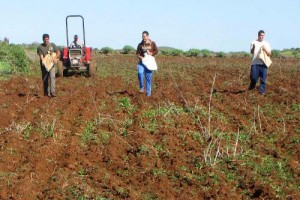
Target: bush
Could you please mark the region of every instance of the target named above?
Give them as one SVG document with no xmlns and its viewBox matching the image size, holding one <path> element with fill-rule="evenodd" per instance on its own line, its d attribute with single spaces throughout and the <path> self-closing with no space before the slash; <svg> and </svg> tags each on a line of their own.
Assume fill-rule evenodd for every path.
<svg viewBox="0 0 300 200">
<path fill-rule="evenodd" d="M 114 50 L 112 48 L 108 47 L 103 47 L 101 50 L 101 52 L 105 54 L 109 54 L 113 52 Z"/>
<path fill-rule="evenodd" d="M 171 56 L 180 56 L 184 54 L 184 52 L 182 50 L 178 49 L 166 49 L 164 50 L 163 50 L 160 52 L 164 55 Z"/>
<path fill-rule="evenodd" d="M 122 50 L 123 55 L 124 54 L 128 54 L 136 52 L 135 51 L 135 50 L 132 46 L 126 45 L 125 45 Z"/>
<path fill-rule="evenodd" d="M 271 54 L 272 52 L 272 57 L 275 58 L 279 58 L 281 55 L 280 51 L 275 49 L 273 50 L 272 50 Z"/>
<path fill-rule="evenodd" d="M 12 69 L 10 65 L 6 62 L 4 62 L 0 61 L 0 75 L 5 74 L 10 74 L 12 71 Z"/>
<path fill-rule="evenodd" d="M 182 50 L 178 49 L 173 49 L 175 50 L 171 50 L 171 55 L 174 56 L 180 56 L 184 54 L 184 52 Z"/>
<path fill-rule="evenodd" d="M 239 52 L 231 52 L 227 54 L 229 57 L 238 58 L 242 58 L 251 57 L 252 55 L 253 54 L 243 51 Z"/>
<path fill-rule="evenodd" d="M 208 57 L 212 54 L 211 53 L 209 50 L 205 49 L 204 49 L 200 51 L 200 56 L 203 57 Z"/>
<path fill-rule="evenodd" d="M 216 57 L 218 57 L 222 58 L 226 57 L 226 54 L 225 53 L 221 51 L 222 52 L 217 52 Z"/>
<path fill-rule="evenodd" d="M 22 46 L 18 45 L 14 45 L 12 44 L 10 45 L 6 43 L 0 43 L 0 61 L 8 63 L 12 68 L 12 72 L 24 72 L 28 71 L 29 67 L 29 60 L 25 53 L 25 52 Z"/>
<path fill-rule="evenodd" d="M 161 50 L 161 54 L 163 55 L 170 56 L 171 55 L 171 51 L 173 50 L 167 49 L 163 50 Z"/>
<path fill-rule="evenodd" d="M 196 57 L 197 56 L 202 52 L 198 49 L 189 49 L 188 51 L 184 53 L 186 56 L 191 57 Z"/>
</svg>

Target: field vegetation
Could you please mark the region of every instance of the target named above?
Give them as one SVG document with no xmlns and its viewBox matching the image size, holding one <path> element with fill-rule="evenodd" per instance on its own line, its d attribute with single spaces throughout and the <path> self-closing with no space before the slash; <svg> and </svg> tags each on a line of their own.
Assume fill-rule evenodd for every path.
<svg viewBox="0 0 300 200">
<path fill-rule="evenodd" d="M 106 54 L 103 49 L 94 51 L 94 58 L 97 68 L 97 76 L 92 79 L 76 73 L 70 76 L 57 78 L 57 98 L 43 97 L 40 69 L 34 47 L 1 44 L 1 53 L 6 48 L 13 48 L 18 54 L 6 54 L 0 58 L 1 69 L 18 69 L 9 74 L 0 74 L 6 79 L 0 79 L 0 172 L 0 199 L 143 199 L 147 200 L 158 199 L 300 199 L 300 193 L 300 61 L 297 53 L 288 54 L 287 51 L 279 51 L 279 56 L 273 57 L 273 64 L 269 70 L 266 96 L 259 95 L 258 91 L 248 91 L 250 58 L 248 53 L 242 52 L 228 53 L 194 49 L 186 51 L 163 47 L 157 57 L 158 71 L 154 72 L 153 89 L 151 98 L 139 93 L 136 68 L 137 60 L 133 49 L 127 45 L 120 51 L 110 49 Z M 20 59 L 25 63 L 18 66 L 16 60 L 11 62 L 13 55 Z M 292 53 L 300 49 L 292 49 Z"/>
<path fill-rule="evenodd" d="M 28 71 L 29 65 L 29 60 L 25 53 L 23 46 L 19 45 L 12 45 L 8 44 L 5 42 L 0 42 L 0 74 L 4 74 L 15 73 L 24 72 Z"/>
</svg>

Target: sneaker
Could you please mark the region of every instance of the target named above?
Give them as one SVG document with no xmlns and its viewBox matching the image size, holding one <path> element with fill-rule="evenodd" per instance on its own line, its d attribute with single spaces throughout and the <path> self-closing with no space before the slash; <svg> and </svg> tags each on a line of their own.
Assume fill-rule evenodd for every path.
<svg viewBox="0 0 300 200">
<path fill-rule="evenodd" d="M 254 87 L 249 86 L 248 90 L 250 91 L 256 88 Z"/>
<path fill-rule="evenodd" d="M 140 93 L 144 93 L 144 89 L 140 89 L 139 92 Z"/>
<path fill-rule="evenodd" d="M 51 97 L 56 97 L 56 94 L 51 94 Z"/>
</svg>

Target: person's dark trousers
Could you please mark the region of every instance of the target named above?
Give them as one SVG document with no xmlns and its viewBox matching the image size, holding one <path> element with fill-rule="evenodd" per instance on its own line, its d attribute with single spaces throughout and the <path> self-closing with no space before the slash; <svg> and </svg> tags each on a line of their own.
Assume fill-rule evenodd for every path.
<svg viewBox="0 0 300 200">
<path fill-rule="evenodd" d="M 42 75 L 43 86 L 44 96 L 56 95 L 55 94 L 55 67 L 51 67 L 53 68 L 48 72 L 45 68 L 46 67 L 41 67 Z M 49 77 L 50 79 L 50 88 L 49 85 Z"/>
<path fill-rule="evenodd" d="M 266 85 L 267 73 L 267 69 L 266 65 L 251 65 L 250 80 L 251 80 L 249 88 L 249 90 L 255 89 L 254 88 L 259 77 L 260 79 L 259 93 L 264 94 L 265 94 L 266 90 Z"/>
</svg>

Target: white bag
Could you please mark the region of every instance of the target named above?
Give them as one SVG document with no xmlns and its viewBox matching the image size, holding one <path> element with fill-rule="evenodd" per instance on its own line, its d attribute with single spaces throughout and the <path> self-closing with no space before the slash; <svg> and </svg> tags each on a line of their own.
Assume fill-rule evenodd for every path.
<svg viewBox="0 0 300 200">
<path fill-rule="evenodd" d="M 146 67 L 146 68 L 152 71 L 157 70 L 157 64 L 154 57 L 146 53 L 143 59 L 142 58 L 142 62 Z"/>
<path fill-rule="evenodd" d="M 263 51 L 261 47 L 258 53 L 258 56 L 264 63 L 268 68 L 271 66 L 272 62 L 270 58 L 266 53 L 264 50 Z"/>
<path fill-rule="evenodd" d="M 46 70 L 49 72 L 51 69 L 55 64 L 54 59 L 55 61 L 56 55 L 56 53 L 48 53 L 42 61 L 42 63 Z"/>
</svg>

